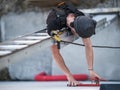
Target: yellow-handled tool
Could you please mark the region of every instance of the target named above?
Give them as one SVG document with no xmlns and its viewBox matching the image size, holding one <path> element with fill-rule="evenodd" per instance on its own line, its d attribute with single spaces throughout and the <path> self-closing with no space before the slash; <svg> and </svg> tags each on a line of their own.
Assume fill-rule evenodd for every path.
<svg viewBox="0 0 120 90">
<path fill-rule="evenodd" d="M 59 36 L 61 33 L 54 30 L 52 32 L 53 39 L 56 39 L 54 40 L 60 42 L 61 40 Z"/>
<path fill-rule="evenodd" d="M 56 41 L 60 42 L 61 40 L 59 36 L 60 35 L 54 35 L 53 37 Z"/>
</svg>

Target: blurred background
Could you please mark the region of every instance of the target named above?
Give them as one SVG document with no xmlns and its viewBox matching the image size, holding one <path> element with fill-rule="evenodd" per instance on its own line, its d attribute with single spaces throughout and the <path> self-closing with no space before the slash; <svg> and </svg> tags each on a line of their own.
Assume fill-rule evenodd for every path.
<svg viewBox="0 0 120 90">
<path fill-rule="evenodd" d="M 85 10 L 89 10 L 88 14 L 93 11 L 91 10 L 98 9 L 94 12 L 99 12 L 97 11 L 104 12 L 107 8 L 108 12 L 108 13 L 104 14 L 104 13 L 101 14 L 97 13 L 93 15 L 93 17 L 98 23 L 99 21 L 98 26 L 96 29 L 96 35 L 94 35 L 91 39 L 93 43 L 93 45 L 98 45 L 120 47 L 120 15 L 119 17 L 120 11 L 120 0 L 0 0 L 0 48 L 1 52 L 0 53 L 2 53 L 0 57 L 0 79 L 1 81 L 10 80 L 34 80 L 34 77 L 41 72 L 45 72 L 49 75 L 63 74 L 56 65 L 52 57 L 51 52 L 49 47 L 51 44 L 49 40 L 44 41 L 46 42 L 34 44 L 29 47 L 20 50 L 8 55 L 2 56 L 4 50 L 8 53 L 8 52 L 12 52 L 13 49 L 5 49 L 3 50 L 3 46 L 1 45 L 7 44 L 11 44 L 11 41 L 19 37 L 39 31 L 40 31 L 46 28 L 46 19 L 50 10 L 54 7 L 59 3 L 63 1 L 66 2 L 70 2 L 74 4 L 79 10 L 84 10 L 82 11 L 86 13 L 88 11 L 83 11 Z M 120 80 L 120 49 L 116 49 L 112 48 L 113 49 L 103 48 L 94 48 L 95 57 L 94 68 L 95 70 L 100 76 L 109 80 Z M 84 48 L 79 46 L 72 45 L 68 45 L 60 50 L 64 58 L 67 65 L 70 69 L 73 74 L 82 73 L 88 74 L 86 61 Z M 82 43 L 81 39 L 78 39 L 73 42 L 79 43 Z"/>
</svg>

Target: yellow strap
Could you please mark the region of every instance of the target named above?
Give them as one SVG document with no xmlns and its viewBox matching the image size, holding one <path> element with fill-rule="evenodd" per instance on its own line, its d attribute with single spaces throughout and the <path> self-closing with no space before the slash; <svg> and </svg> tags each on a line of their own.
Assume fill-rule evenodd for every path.
<svg viewBox="0 0 120 90">
<path fill-rule="evenodd" d="M 66 2 L 62 2 L 57 5 L 59 6 L 65 3 Z"/>
<path fill-rule="evenodd" d="M 64 32 L 65 31 L 60 31 L 59 30 L 58 35 L 62 35 Z"/>
</svg>

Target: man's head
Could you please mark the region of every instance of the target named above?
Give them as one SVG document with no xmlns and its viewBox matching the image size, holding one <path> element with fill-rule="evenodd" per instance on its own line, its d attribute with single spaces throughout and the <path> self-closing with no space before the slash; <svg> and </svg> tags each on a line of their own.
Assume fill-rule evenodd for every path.
<svg viewBox="0 0 120 90">
<path fill-rule="evenodd" d="M 95 34 L 96 21 L 86 16 L 79 16 L 75 18 L 74 22 L 74 26 L 75 30 L 80 37 L 84 38 L 88 38 L 92 36 L 94 34 Z"/>
</svg>

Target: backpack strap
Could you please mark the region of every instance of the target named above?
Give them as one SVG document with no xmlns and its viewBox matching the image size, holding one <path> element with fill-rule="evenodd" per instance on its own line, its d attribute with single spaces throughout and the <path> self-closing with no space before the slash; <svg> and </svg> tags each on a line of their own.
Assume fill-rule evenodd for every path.
<svg viewBox="0 0 120 90">
<path fill-rule="evenodd" d="M 85 14 L 77 9 L 72 3 L 67 3 L 63 2 L 59 4 L 58 3 L 58 8 L 65 10 L 66 14 L 73 13 L 77 16 L 84 16 Z"/>
</svg>

